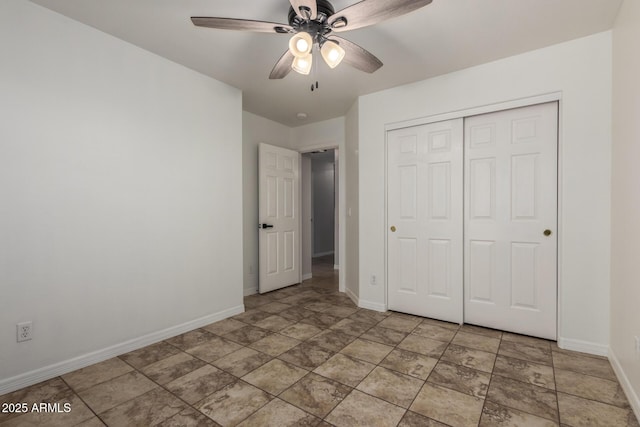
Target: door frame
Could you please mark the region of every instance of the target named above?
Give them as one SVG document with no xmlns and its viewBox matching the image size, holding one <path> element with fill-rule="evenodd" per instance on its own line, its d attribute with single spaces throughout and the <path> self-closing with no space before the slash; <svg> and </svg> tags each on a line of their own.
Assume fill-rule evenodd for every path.
<svg viewBox="0 0 640 427">
<path fill-rule="evenodd" d="M 345 158 L 345 149 L 340 147 L 339 143 L 331 142 L 306 146 L 297 150 L 301 154 L 309 153 L 320 150 L 337 150 L 338 154 L 338 160 L 337 167 L 340 169 L 335 172 L 339 179 L 335 181 L 335 186 L 338 193 L 338 199 L 337 214 L 338 220 L 333 227 L 338 226 L 338 262 L 339 292 L 345 292 L 346 287 L 345 284 L 344 263 L 346 262 L 345 243 L 346 210 L 345 185 L 345 174 L 342 169 L 346 163 Z M 336 262 L 334 258 L 334 269 Z"/>
<path fill-rule="evenodd" d="M 557 270 L 556 274 L 557 292 L 557 319 L 556 332 L 559 340 L 563 322 L 562 311 L 563 301 L 562 282 L 563 226 L 563 180 L 562 165 L 563 139 L 562 92 L 550 93 L 516 99 L 507 101 L 448 112 L 420 118 L 386 124 L 384 128 L 385 135 L 384 174 L 385 183 L 384 194 L 384 264 L 383 268 L 385 280 L 384 287 L 384 309 L 388 311 L 388 249 L 388 233 L 389 221 L 387 209 L 388 203 L 388 160 L 387 156 L 388 148 L 388 132 L 393 130 L 472 116 L 551 102 L 558 102 L 558 112 L 557 165 L 558 169 L 557 192 L 558 201 L 557 208 Z"/>
</svg>

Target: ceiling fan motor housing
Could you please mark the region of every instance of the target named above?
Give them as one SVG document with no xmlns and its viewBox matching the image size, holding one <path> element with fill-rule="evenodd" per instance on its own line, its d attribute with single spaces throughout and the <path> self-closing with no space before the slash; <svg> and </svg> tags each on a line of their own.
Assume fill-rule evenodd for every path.
<svg viewBox="0 0 640 427">
<path fill-rule="evenodd" d="M 331 28 L 327 22 L 328 18 L 333 15 L 335 11 L 331 3 L 326 0 L 317 0 L 317 17 L 313 20 L 305 20 L 298 16 L 292 5 L 289 9 L 288 18 L 289 25 L 291 25 L 297 32 L 304 31 L 310 34 L 314 40 L 316 42 L 320 43 L 322 37 L 331 32 Z"/>
</svg>

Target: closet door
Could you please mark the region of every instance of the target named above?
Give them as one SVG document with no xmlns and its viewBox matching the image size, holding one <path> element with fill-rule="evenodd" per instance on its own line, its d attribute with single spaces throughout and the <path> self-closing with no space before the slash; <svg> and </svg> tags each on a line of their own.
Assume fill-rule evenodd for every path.
<svg viewBox="0 0 640 427">
<path fill-rule="evenodd" d="M 463 247 L 462 167 L 463 119 L 453 120 L 391 131 L 387 133 L 387 231 L 388 307 L 392 310 L 459 323 L 462 323 L 463 293 Z"/>
<path fill-rule="evenodd" d="M 464 322 L 556 340 L 557 325 L 557 102 L 465 118 L 465 197 L 464 279 L 465 285 Z"/>
</svg>

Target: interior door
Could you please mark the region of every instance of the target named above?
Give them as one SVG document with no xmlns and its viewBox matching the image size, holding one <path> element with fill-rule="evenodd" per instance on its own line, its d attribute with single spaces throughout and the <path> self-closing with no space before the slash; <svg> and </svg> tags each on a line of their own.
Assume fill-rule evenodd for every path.
<svg viewBox="0 0 640 427">
<path fill-rule="evenodd" d="M 462 193 L 463 159 L 463 119 L 446 121 L 387 132 L 387 220 L 388 308 L 394 310 L 459 323 L 463 321 L 463 197 Z"/>
<path fill-rule="evenodd" d="M 259 290 L 260 294 L 301 282 L 301 271 L 300 260 L 301 254 L 300 237 L 300 203 L 299 199 L 300 189 L 300 154 L 294 151 L 265 144 L 259 144 Z"/>
<path fill-rule="evenodd" d="M 557 102 L 465 118 L 465 299 L 464 312 L 465 322 L 555 340 L 557 327 L 557 109 Z"/>
</svg>

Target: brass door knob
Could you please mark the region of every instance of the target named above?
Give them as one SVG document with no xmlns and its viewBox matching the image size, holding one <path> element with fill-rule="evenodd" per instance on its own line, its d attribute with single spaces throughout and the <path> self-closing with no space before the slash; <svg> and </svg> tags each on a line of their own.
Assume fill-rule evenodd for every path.
<svg viewBox="0 0 640 427">
<path fill-rule="evenodd" d="M 545 229 L 547 230 L 544 230 L 543 234 L 546 236 L 550 236 L 552 233 L 553 232 L 549 229 Z"/>
<path fill-rule="evenodd" d="M 390 228 L 391 232 L 395 232 L 396 231 L 396 227 L 395 226 L 391 226 Z"/>
</svg>

